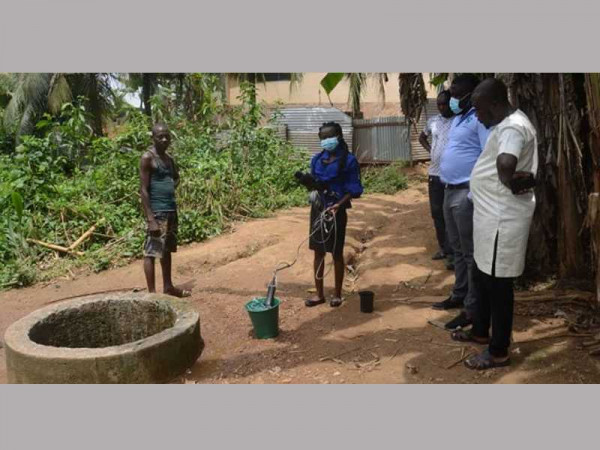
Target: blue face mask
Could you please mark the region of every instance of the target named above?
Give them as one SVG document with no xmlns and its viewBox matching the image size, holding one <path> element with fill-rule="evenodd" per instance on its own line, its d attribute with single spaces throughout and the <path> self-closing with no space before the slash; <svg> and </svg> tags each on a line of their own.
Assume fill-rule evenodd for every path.
<svg viewBox="0 0 600 450">
<path fill-rule="evenodd" d="M 449 104 L 449 106 L 453 113 L 457 115 L 461 113 L 463 110 L 463 108 L 460 108 L 460 102 L 471 95 L 471 93 L 469 93 L 462 97 L 462 98 L 458 99 L 454 97 L 451 97 Z"/>
<path fill-rule="evenodd" d="M 449 105 L 450 108 L 454 114 L 459 114 L 462 112 L 462 108 L 459 107 L 460 100 L 454 97 L 453 96 L 450 100 Z"/>
<path fill-rule="evenodd" d="M 334 137 L 330 138 L 324 139 L 320 141 L 320 144 L 323 149 L 327 151 L 331 151 L 335 150 L 338 145 L 339 141 L 338 142 L 338 137 Z"/>
</svg>

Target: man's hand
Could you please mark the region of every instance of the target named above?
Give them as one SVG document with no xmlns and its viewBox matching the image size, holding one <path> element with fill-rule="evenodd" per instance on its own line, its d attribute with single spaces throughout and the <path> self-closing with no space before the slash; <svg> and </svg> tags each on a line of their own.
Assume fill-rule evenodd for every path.
<svg viewBox="0 0 600 450">
<path fill-rule="evenodd" d="M 512 177 L 512 181 L 518 186 L 522 183 L 529 179 L 533 179 L 533 174 L 529 172 L 515 171 Z M 522 195 L 530 192 L 534 188 L 530 187 L 523 188 L 517 187 L 516 189 L 512 189 L 513 195 Z"/>
<path fill-rule="evenodd" d="M 147 222 L 148 227 L 148 231 L 151 236 L 160 236 L 160 228 L 158 224 L 155 220 L 152 220 Z"/>
</svg>

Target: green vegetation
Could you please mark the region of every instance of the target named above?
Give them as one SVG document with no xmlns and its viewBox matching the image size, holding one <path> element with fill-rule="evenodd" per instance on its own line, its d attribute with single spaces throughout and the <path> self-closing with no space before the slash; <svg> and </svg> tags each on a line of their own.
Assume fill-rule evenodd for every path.
<svg viewBox="0 0 600 450">
<path fill-rule="evenodd" d="M 18 287 L 64 275 L 75 269 L 98 271 L 123 264 L 140 256 L 145 232 L 139 197 L 139 159 L 150 144 L 150 131 L 153 120 L 168 123 L 173 135 L 171 152 L 180 168 L 181 181 L 178 192 L 180 243 L 200 241 L 223 232 L 233 220 L 264 216 L 277 209 L 306 204 L 306 191 L 294 181 L 293 172 L 307 169 L 309 155 L 281 140 L 270 127 L 256 125 L 265 122 L 263 109 L 256 103 L 255 82 L 242 82 L 241 105 L 233 107 L 224 101 L 222 78 L 219 74 L 2 74 L 0 80 L 0 170 L 0 229 L 0 288 Z M 368 169 L 364 174 L 366 192 L 393 193 L 407 186 L 398 166 L 381 169 Z M 142 112 L 123 101 L 124 92 L 113 89 L 110 80 L 121 80 L 129 91 L 145 86 Z M 80 256 L 45 248 L 39 242 L 68 247 L 93 225 L 97 225 L 93 234 L 76 248 Z"/>
<path fill-rule="evenodd" d="M 362 176 L 363 185 L 366 193 L 380 193 L 392 195 L 408 187 L 408 183 L 407 178 L 402 171 L 402 167 L 406 166 L 402 163 L 394 163 L 383 167 L 371 167 L 363 171 Z"/>
<path fill-rule="evenodd" d="M 45 114 L 37 124 L 35 134 L 23 136 L 15 149 L 8 134 L 0 156 L 0 227 L 7 233 L 0 233 L 0 287 L 26 286 L 34 281 L 54 277 L 74 267 L 88 267 L 100 271 L 141 255 L 144 227 L 138 194 L 139 186 L 138 168 L 140 156 L 150 145 L 151 118 L 132 108 L 120 112 L 118 132 L 112 137 L 99 137 L 94 133 L 84 101 L 64 104 L 58 115 Z M 182 182 L 178 190 L 178 201 L 180 212 L 180 243 L 202 240 L 222 232 L 232 220 L 247 217 L 259 217 L 277 209 L 304 204 L 306 193 L 294 181 L 292 174 L 306 166 L 308 156 L 279 139 L 270 128 L 254 126 L 263 113 L 258 105 L 246 106 L 253 87 L 245 84 L 243 88 L 243 105 L 234 109 L 218 102 L 218 93 L 204 96 L 204 101 L 198 106 L 199 116 L 191 120 L 169 101 L 168 88 L 152 100 L 155 117 L 168 123 L 174 136 L 171 150 L 180 168 Z M 81 257 L 61 255 L 27 240 L 32 239 L 67 247 L 96 222 L 98 226 L 92 236 L 76 249 L 86 253 Z M 199 82 L 217 84 L 217 76 L 193 74 Z"/>
</svg>

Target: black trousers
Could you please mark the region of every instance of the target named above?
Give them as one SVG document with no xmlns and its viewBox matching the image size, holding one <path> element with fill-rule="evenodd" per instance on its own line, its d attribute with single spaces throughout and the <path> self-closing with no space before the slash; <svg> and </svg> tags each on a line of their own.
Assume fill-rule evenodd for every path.
<svg viewBox="0 0 600 450">
<path fill-rule="evenodd" d="M 495 357 L 507 357 L 509 348 L 513 325 L 514 299 L 514 278 L 499 278 L 495 276 L 495 253 L 491 276 L 479 270 L 475 262 L 473 276 L 474 293 L 477 297 L 476 311 L 473 321 L 473 335 L 480 337 L 489 338 L 490 325 L 492 330 L 489 351 Z"/>
<path fill-rule="evenodd" d="M 444 203 L 444 194 L 445 188 L 439 177 L 435 176 L 429 176 L 428 186 L 431 215 L 433 220 L 439 247 L 445 254 L 449 255 L 453 253 L 447 237 L 446 230 L 443 207 Z"/>
</svg>

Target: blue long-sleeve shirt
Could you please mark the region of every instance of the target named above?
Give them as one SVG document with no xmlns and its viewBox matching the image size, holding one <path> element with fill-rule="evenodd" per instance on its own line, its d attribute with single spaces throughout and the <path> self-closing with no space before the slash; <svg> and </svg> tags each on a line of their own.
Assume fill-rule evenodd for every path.
<svg viewBox="0 0 600 450">
<path fill-rule="evenodd" d="M 311 173 L 316 180 L 327 183 L 328 191 L 334 195 L 325 195 L 323 199 L 326 207 L 331 206 L 339 201 L 346 194 L 350 194 L 352 198 L 357 198 L 361 196 L 363 192 L 363 187 L 360 180 L 360 174 L 359 165 L 354 155 L 348 154 L 345 166 L 343 170 L 339 171 L 340 158 L 326 165 L 323 161 L 330 158 L 331 153 L 325 150 L 315 155 L 314 155 L 311 161 Z M 349 200 L 344 207 L 351 208 L 351 203 Z M 341 152 L 341 148 L 336 150 Z"/>
</svg>

